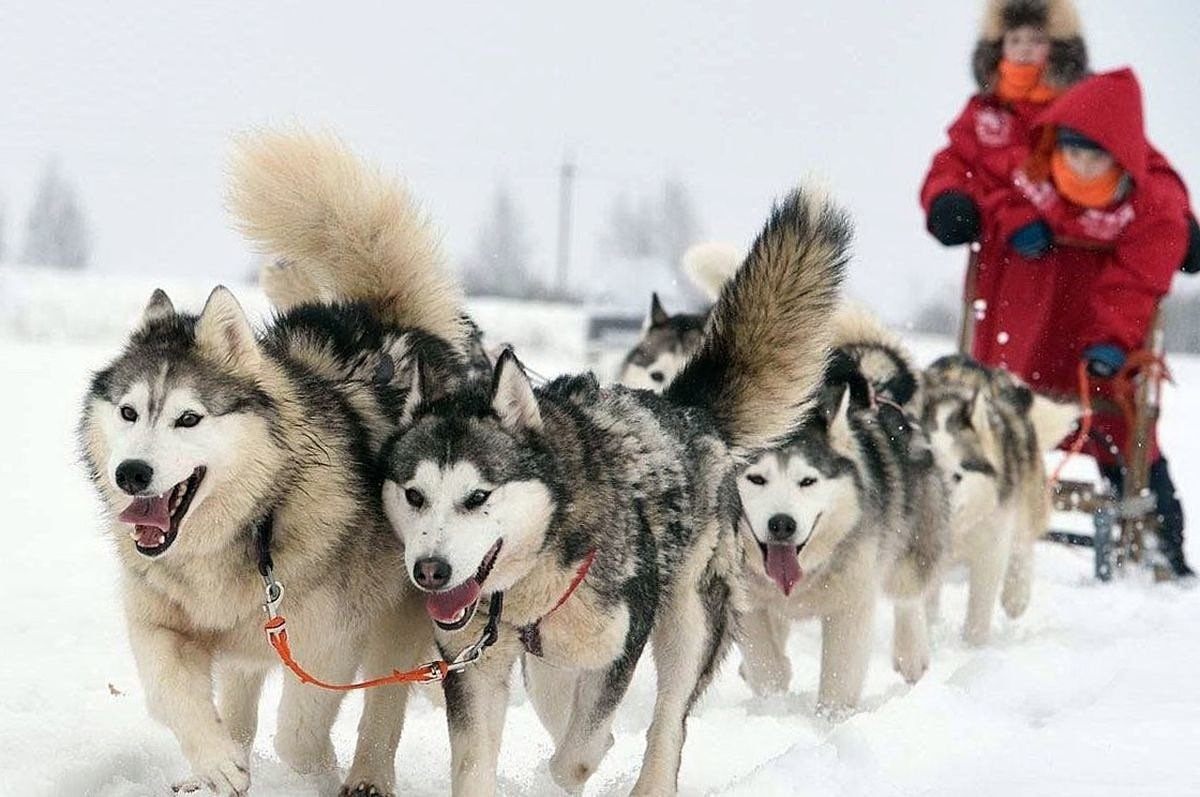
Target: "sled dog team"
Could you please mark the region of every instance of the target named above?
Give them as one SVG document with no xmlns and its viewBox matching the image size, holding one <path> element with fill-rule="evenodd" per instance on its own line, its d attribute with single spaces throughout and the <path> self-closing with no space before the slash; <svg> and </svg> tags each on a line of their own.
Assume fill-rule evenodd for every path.
<svg viewBox="0 0 1200 797">
<path fill-rule="evenodd" d="M 244 138 L 236 147 L 229 200 L 241 230 L 271 260 L 261 277 L 278 315 L 257 332 L 231 292 L 218 286 L 198 315 L 179 311 L 157 290 L 122 352 L 92 379 L 79 428 L 85 461 L 106 506 L 118 558 L 130 638 L 150 713 L 174 732 L 193 773 L 181 788 L 245 795 L 262 681 L 279 663 L 263 632 L 263 566 L 286 587 L 288 635 L 294 659 L 323 681 L 342 683 L 413 669 L 434 645 L 449 662 L 484 638 L 486 650 L 443 680 L 455 794 L 493 793 L 512 670 L 518 662 L 533 706 L 555 743 L 549 773 L 566 791 L 580 791 L 612 743 L 612 720 L 647 644 L 652 648 L 658 689 L 635 795 L 674 793 L 689 713 L 734 643 L 742 650 L 742 675 L 756 694 L 788 689 L 787 635 L 794 620 L 819 617 L 823 629 L 818 705 L 831 713 L 856 706 L 866 673 L 875 603 L 881 594 L 894 604 L 893 666 L 911 683 L 930 665 L 929 627 L 945 567 L 960 559 L 971 569 L 966 639 L 985 642 L 997 597 L 1011 617 L 1029 604 L 1033 540 L 1045 526 L 1046 490 L 1041 454 L 1069 432 L 1075 412 L 1036 395 L 1008 375 L 952 356 L 919 373 L 895 336 L 838 297 L 852 234 L 848 217 L 829 200 L 801 188 L 777 203 L 745 259 L 714 248 L 695 254 L 691 268 L 712 287 L 713 305 L 705 316 L 670 316 L 657 300 L 621 381 L 649 387 L 603 386 L 589 373 L 534 385 L 511 350 L 489 362 L 426 218 L 399 183 L 363 165 L 334 139 L 292 131 Z M 301 773 L 330 773 L 338 767 L 329 732 L 343 696 L 285 674 L 275 746 L 283 761 Z M 408 690 L 393 684 L 367 690 L 344 795 L 390 794 Z"/>
</svg>

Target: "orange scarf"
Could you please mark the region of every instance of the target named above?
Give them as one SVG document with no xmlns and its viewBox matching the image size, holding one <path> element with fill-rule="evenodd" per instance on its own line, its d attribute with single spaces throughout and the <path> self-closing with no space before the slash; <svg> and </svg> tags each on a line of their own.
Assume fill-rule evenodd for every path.
<svg viewBox="0 0 1200 797">
<path fill-rule="evenodd" d="M 1115 162 L 1105 174 L 1088 180 L 1079 177 L 1070 167 L 1061 149 L 1055 149 L 1051 156 L 1050 169 L 1052 178 L 1059 193 L 1068 200 L 1083 207 L 1097 209 L 1109 206 L 1118 198 L 1124 172 Z"/>
<path fill-rule="evenodd" d="M 1038 64 L 1021 64 L 1001 59 L 998 69 L 998 79 L 995 91 L 1000 98 L 1008 102 L 1023 101 L 1038 103 L 1047 103 L 1054 99 L 1058 93 L 1056 89 L 1042 81 L 1044 65 Z"/>
</svg>

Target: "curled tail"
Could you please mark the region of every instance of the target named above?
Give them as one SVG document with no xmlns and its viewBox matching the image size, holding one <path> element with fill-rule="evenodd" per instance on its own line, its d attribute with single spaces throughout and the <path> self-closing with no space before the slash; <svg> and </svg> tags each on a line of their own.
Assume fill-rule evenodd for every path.
<svg viewBox="0 0 1200 797">
<path fill-rule="evenodd" d="M 431 333 L 460 347 L 465 337 L 462 293 L 447 269 L 429 220 L 401 183 L 361 163 L 336 137 L 297 131 L 271 131 L 240 137 L 233 152 L 228 202 L 242 232 L 274 260 L 262 270 L 262 283 L 270 298 L 283 308 L 306 302 L 337 300 L 368 301 L 387 322 Z"/>
<path fill-rule="evenodd" d="M 707 409 L 736 455 L 776 445 L 792 431 L 812 404 L 814 391 L 822 380 L 831 339 L 830 319 L 836 306 L 853 232 L 848 215 L 829 200 L 803 190 L 796 190 L 775 208 L 741 268 L 724 287 L 710 315 L 701 348 L 666 390 L 666 396 L 679 404 Z"/>
<path fill-rule="evenodd" d="M 707 242 L 693 245 L 686 250 L 682 258 L 683 270 L 693 284 L 713 301 L 717 300 L 724 285 L 734 276 L 743 260 L 742 256 L 737 248 L 732 245 L 718 242 Z"/>
</svg>

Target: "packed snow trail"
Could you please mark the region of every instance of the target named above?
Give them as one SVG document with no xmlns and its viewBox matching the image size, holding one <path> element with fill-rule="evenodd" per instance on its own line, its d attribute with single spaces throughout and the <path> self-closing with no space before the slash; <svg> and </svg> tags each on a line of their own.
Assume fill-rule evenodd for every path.
<svg viewBox="0 0 1200 797">
<path fill-rule="evenodd" d="M 1200 759 L 1200 688 L 1200 591 L 1128 577 L 1103 586 L 1092 579 L 1090 552 L 1039 544 L 1033 601 L 1027 615 L 1014 623 L 1000 617 L 990 646 L 971 650 L 958 637 L 967 588 L 958 574 L 947 584 L 931 670 L 918 685 L 909 689 L 890 668 L 890 609 L 878 609 L 873 657 L 861 712 L 836 725 L 814 716 L 819 633 L 815 623 L 798 626 L 790 645 L 795 671 L 791 695 L 771 700 L 755 700 L 738 678 L 734 653 L 690 722 L 680 781 L 681 794 L 767 795 L 1179 795 L 1192 787 L 1194 762 Z M 6 388 L 0 395 L 0 493 L 6 516 L 0 565 L 0 634 L 5 652 L 0 677 L 0 795 L 167 795 L 171 782 L 185 776 L 185 763 L 172 735 L 148 717 L 124 629 L 118 595 L 118 567 L 99 523 L 99 505 L 75 455 L 74 428 L 89 372 L 110 357 L 118 346 L 0 341 Z M 398 794 L 448 794 L 449 755 L 443 711 L 420 697 L 412 702 L 397 758 Z M 518 687 L 508 719 L 500 761 L 501 789 L 506 794 L 556 794 L 546 769 L 551 745 Z M 616 743 L 589 784 L 588 794 L 624 794 L 635 781 L 654 698 L 651 672 L 642 667 L 615 724 Z M 1180 387 L 1169 392 L 1163 430 L 1181 486 L 1195 484 L 1200 476 L 1200 447 L 1183 412 L 1200 404 L 1200 361 L 1177 357 L 1171 361 Z M 280 676 L 273 677 L 266 691 L 252 765 L 255 796 L 331 794 L 337 781 L 314 784 L 287 771 L 271 749 Z M 343 765 L 351 753 L 361 698 L 351 697 L 335 728 L 335 742 Z M 563 361 L 527 353 L 532 366 L 549 377 Z M 917 347 L 925 360 L 945 349 L 935 341 Z M 1193 517 L 1200 517 L 1200 496 L 1184 495 Z M 1190 559 L 1200 561 L 1195 526 L 1189 537 Z"/>
</svg>

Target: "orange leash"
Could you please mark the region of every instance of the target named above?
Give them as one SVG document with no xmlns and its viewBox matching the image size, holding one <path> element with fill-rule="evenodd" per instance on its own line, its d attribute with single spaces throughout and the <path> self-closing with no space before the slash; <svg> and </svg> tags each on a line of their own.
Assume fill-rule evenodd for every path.
<svg viewBox="0 0 1200 797">
<path fill-rule="evenodd" d="M 1112 379 L 1114 390 L 1114 400 L 1121 410 L 1128 427 L 1132 431 L 1136 414 L 1134 375 L 1143 368 L 1151 368 L 1158 387 L 1165 381 L 1173 381 L 1163 357 L 1147 350 L 1141 350 L 1131 354 L 1122 368 Z M 1079 399 L 1083 411 L 1076 437 L 1063 459 L 1057 465 L 1049 480 L 1051 490 L 1060 480 L 1061 474 L 1067 463 L 1081 452 L 1090 435 L 1094 413 L 1091 382 L 1085 361 L 1078 364 Z"/>
<path fill-rule="evenodd" d="M 1086 363 L 1081 361 L 1078 366 L 1079 397 L 1082 410 L 1082 415 L 1075 439 L 1065 455 L 1055 468 L 1049 479 L 1049 486 L 1051 490 L 1059 483 L 1062 472 L 1070 460 L 1079 455 L 1090 436 L 1094 411 L 1091 398 L 1091 386 Z"/>
<path fill-rule="evenodd" d="M 492 594 L 486 626 L 477 641 L 466 648 L 452 661 L 441 660 L 431 661 L 407 671 L 394 670 L 389 675 L 349 684 L 337 684 L 324 681 L 307 672 L 293 657 L 289 643 L 285 618 L 277 611 L 283 596 L 283 585 L 274 579 L 271 568 L 263 576 L 267 599 L 262 607 L 269 617 L 264 626 L 268 641 L 277 654 L 282 664 L 295 674 L 301 682 L 326 690 L 342 692 L 398 684 L 439 682 L 445 680 L 449 674 L 460 671 L 479 660 L 486 648 L 494 644 L 498 636 L 498 625 L 502 609 L 503 595 L 498 592 Z"/>
</svg>

